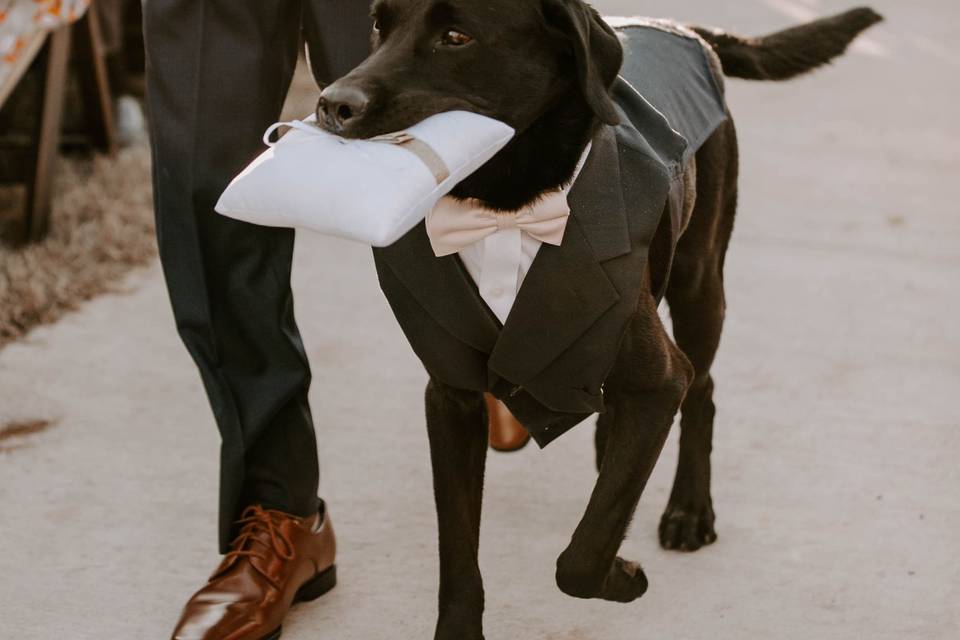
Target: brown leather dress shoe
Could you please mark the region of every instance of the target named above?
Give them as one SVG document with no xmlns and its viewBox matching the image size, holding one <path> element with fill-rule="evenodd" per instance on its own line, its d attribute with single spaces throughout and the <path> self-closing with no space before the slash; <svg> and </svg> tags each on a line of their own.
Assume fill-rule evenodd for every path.
<svg viewBox="0 0 960 640">
<path fill-rule="evenodd" d="M 308 518 L 297 518 L 284 513 L 253 506 L 245 511 L 239 523 L 243 526 L 230 551 L 205 585 L 190 599 L 172 636 L 173 640 L 274 640 L 280 637 L 282 621 L 292 604 L 318 598 L 334 587 L 336 582 L 335 555 L 335 538 L 329 515 L 322 512 Z"/>
<path fill-rule="evenodd" d="M 495 451 L 510 452 L 517 451 L 525 447 L 531 439 L 530 435 L 512 414 L 506 406 L 490 394 L 485 394 L 489 424 L 489 444 Z"/>
</svg>

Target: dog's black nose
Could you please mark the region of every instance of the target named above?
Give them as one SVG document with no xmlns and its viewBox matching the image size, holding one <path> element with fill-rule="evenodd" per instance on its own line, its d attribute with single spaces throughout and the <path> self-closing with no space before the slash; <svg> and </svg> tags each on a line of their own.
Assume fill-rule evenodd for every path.
<svg viewBox="0 0 960 640">
<path fill-rule="evenodd" d="M 369 97 L 363 90 L 357 87 L 338 83 L 334 83 L 323 90 L 319 99 L 317 110 L 318 119 L 324 119 L 327 124 L 337 128 L 342 128 L 363 114 L 369 103 Z"/>
</svg>

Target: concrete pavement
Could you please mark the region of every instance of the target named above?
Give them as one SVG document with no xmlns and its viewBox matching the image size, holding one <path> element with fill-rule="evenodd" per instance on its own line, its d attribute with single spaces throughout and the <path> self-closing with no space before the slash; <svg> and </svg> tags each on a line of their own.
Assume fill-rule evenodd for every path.
<svg viewBox="0 0 960 640">
<path fill-rule="evenodd" d="M 487 588 L 487 639 L 534 640 L 951 639 L 960 637 L 960 412 L 953 396 L 960 387 L 960 345 L 956 328 L 960 302 L 960 168 L 955 104 L 960 95 L 960 56 L 950 46 L 960 10 L 952 0 L 878 1 L 874 5 L 890 19 L 837 66 L 790 84 L 729 83 L 730 102 L 739 126 L 743 156 L 742 204 L 727 265 L 728 322 L 715 372 L 718 387 L 714 482 L 719 542 L 693 555 L 659 550 L 654 529 L 670 488 L 676 452 L 675 432 L 641 502 L 624 554 L 642 562 L 652 583 L 649 593 L 632 606 L 578 601 L 564 597 L 553 584 L 554 563 L 584 507 L 593 483 L 591 426 L 583 425 L 545 450 L 492 456 L 488 469 L 481 557 Z M 128 295 L 104 297 L 0 353 L 0 419 L 52 420 L 50 429 L 15 440 L 20 447 L 0 453 L 0 637 L 25 640 L 165 638 L 188 595 L 214 567 L 217 436 L 197 375 L 176 335 L 157 266 L 130 277 Z M 303 234 L 296 255 L 297 311 L 315 372 L 313 391 L 326 496 L 340 537 L 340 586 L 328 596 L 291 614 L 284 638 L 354 640 L 432 638 L 437 573 L 436 538 L 422 400 L 424 377 L 377 287 L 368 248 Z M 849 5 L 835 0 L 609 1 L 596 3 L 605 13 L 667 15 L 758 34 Z"/>
</svg>

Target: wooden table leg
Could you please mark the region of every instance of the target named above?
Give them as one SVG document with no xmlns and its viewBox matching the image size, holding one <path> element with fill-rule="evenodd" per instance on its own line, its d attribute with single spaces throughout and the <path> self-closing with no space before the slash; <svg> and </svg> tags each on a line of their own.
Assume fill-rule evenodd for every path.
<svg viewBox="0 0 960 640">
<path fill-rule="evenodd" d="M 95 146 L 105 152 L 110 153 L 114 151 L 116 142 L 112 99 L 106 65 L 104 48 L 97 11 L 97 3 L 93 2 L 82 19 L 76 23 L 74 32 L 76 40 L 77 62 L 76 67 L 89 129 Z"/>
<path fill-rule="evenodd" d="M 25 236 L 28 242 L 41 239 L 48 231 L 53 172 L 57 154 L 63 110 L 65 89 L 70 51 L 71 25 L 66 25 L 51 33 L 46 46 L 45 59 L 45 75 L 41 105 L 41 115 L 37 131 L 37 145 L 32 174 L 29 178 L 26 208 Z"/>
</svg>

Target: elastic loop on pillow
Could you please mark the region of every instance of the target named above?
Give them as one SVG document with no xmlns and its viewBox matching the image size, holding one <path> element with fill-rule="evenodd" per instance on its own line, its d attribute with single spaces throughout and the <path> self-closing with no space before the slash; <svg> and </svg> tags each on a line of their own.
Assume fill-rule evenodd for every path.
<svg viewBox="0 0 960 640">
<path fill-rule="evenodd" d="M 275 145 L 280 141 L 271 141 L 271 135 L 282 127 L 289 127 L 306 133 L 315 134 L 319 134 L 323 131 L 318 127 L 309 123 L 297 120 L 292 121 L 278 122 L 268 127 L 264 134 L 263 139 L 264 144 L 270 147 Z"/>
</svg>

